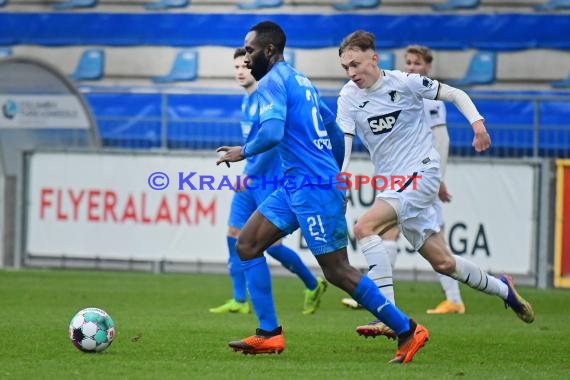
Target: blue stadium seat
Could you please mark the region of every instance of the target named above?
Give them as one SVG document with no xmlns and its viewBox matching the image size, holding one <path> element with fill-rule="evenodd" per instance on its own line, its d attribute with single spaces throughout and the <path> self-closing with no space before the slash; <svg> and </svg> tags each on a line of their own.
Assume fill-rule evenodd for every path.
<svg viewBox="0 0 570 380">
<path fill-rule="evenodd" d="M 395 68 L 395 54 L 392 52 L 379 52 L 378 54 L 379 58 L 378 65 L 381 68 L 385 70 L 394 70 Z"/>
<path fill-rule="evenodd" d="M 563 80 L 554 82 L 551 83 L 551 86 L 555 88 L 570 88 L 570 73 L 567 78 Z"/>
<path fill-rule="evenodd" d="M 177 53 L 175 60 L 171 68 L 170 72 L 166 75 L 152 78 L 155 83 L 167 83 L 181 81 L 192 81 L 197 78 L 198 70 L 198 52 L 193 49 L 188 49 L 186 50 L 182 50 Z"/>
<path fill-rule="evenodd" d="M 245 1 L 237 4 L 238 8 L 243 9 L 251 9 L 268 8 L 279 7 L 283 5 L 283 0 L 248 0 L 250 1 Z"/>
<path fill-rule="evenodd" d="M 144 5 L 145 9 L 150 10 L 156 10 L 174 8 L 179 8 L 186 7 L 190 4 L 190 0 L 159 0 L 159 1 L 152 3 L 148 3 Z"/>
<path fill-rule="evenodd" d="M 67 1 L 60 3 L 56 3 L 52 5 L 53 9 L 62 10 L 66 9 L 81 8 L 91 8 L 96 6 L 97 4 L 97 0 L 67 0 Z"/>
<path fill-rule="evenodd" d="M 480 0 L 449 0 L 445 3 L 437 4 L 432 4 L 432 9 L 438 11 L 450 10 L 461 9 L 474 9 L 480 6 Z"/>
<path fill-rule="evenodd" d="M 471 60 L 466 73 L 463 78 L 456 80 L 451 80 L 446 83 L 456 86 L 461 86 L 483 84 L 490 84 L 495 81 L 496 69 L 496 53 L 494 52 L 481 51 L 475 53 Z"/>
<path fill-rule="evenodd" d="M 12 55 L 12 49 L 9 47 L 0 47 L 0 58 L 3 58 L 8 57 Z"/>
<path fill-rule="evenodd" d="M 284 51 L 284 57 L 285 61 L 291 65 L 293 67 L 295 67 L 295 52 L 287 49 L 287 50 Z"/>
<path fill-rule="evenodd" d="M 348 0 L 347 3 L 337 4 L 333 5 L 335 9 L 343 11 L 343 10 L 364 9 L 375 8 L 379 6 L 381 2 L 380 0 Z"/>
<path fill-rule="evenodd" d="M 84 51 L 74 72 L 71 78 L 77 81 L 86 80 L 97 80 L 101 79 L 104 75 L 104 67 L 105 55 L 103 49 L 89 49 Z"/>
<path fill-rule="evenodd" d="M 570 0 L 550 0 L 545 3 L 546 4 L 537 5 L 533 7 L 536 10 L 541 11 L 545 11 L 563 9 L 570 9 Z"/>
</svg>

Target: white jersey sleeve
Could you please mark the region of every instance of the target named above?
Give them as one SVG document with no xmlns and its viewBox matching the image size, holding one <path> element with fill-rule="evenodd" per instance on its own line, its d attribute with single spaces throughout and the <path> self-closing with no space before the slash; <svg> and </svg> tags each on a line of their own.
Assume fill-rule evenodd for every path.
<svg viewBox="0 0 570 380">
<path fill-rule="evenodd" d="M 418 74 L 406 74 L 406 83 L 407 85 L 413 93 L 422 98 L 429 99 L 435 99 L 438 93 L 439 85 L 440 85 L 438 81 Z"/>
<path fill-rule="evenodd" d="M 342 88 L 342 89 L 337 100 L 337 123 L 341 129 L 345 134 L 356 135 L 356 119 L 351 106 L 352 102 L 351 97 L 351 91 L 350 86 L 346 86 Z"/>
</svg>

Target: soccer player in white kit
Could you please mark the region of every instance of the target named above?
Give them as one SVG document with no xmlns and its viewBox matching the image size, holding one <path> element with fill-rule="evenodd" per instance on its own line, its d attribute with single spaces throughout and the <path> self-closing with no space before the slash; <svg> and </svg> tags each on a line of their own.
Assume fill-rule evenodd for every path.
<svg viewBox="0 0 570 380">
<path fill-rule="evenodd" d="M 379 192 L 374 203 L 368 211 L 361 215 L 354 227 L 354 233 L 370 269 L 369 275 L 387 298 L 393 302 L 392 270 L 390 259 L 379 235 L 398 225 L 409 242 L 432 266 L 435 271 L 451 277 L 485 293 L 499 296 L 523 321 L 530 323 L 535 319 L 531 304 L 518 294 L 510 276 L 493 277 L 473 263 L 459 256 L 452 255 L 441 233 L 433 206 L 440 187 L 440 156 L 433 145 L 431 130 L 425 125 L 423 99 L 440 100 L 452 102 L 471 124 L 474 132 L 473 146 L 478 153 L 490 147 L 490 137 L 484 125 L 483 118 L 465 92 L 418 74 L 381 70 L 378 66 L 378 56 L 375 50 L 375 39 L 372 33 L 360 30 L 349 34 L 342 42 L 339 48 L 340 63 L 350 80 L 342 89 L 338 99 L 337 122 L 345 134 L 345 158 L 341 172 L 346 172 L 349 163 L 353 136 L 357 133 L 370 154 L 375 168 L 374 176 L 391 179 L 403 176 L 407 179 L 394 186 L 388 186 Z M 385 328 L 382 334 L 392 338 L 394 333 Z"/>
<path fill-rule="evenodd" d="M 432 100 L 423 98 L 424 110 L 423 115 L 425 125 L 432 129 L 434 146 L 440 155 L 440 169 L 441 175 L 439 192 L 434 204 L 438 223 L 443 233 L 444 224 L 442 202 L 451 202 L 451 196 L 444 181 L 445 172 L 449 148 L 449 137 L 446 122 L 446 111 L 445 104 L 439 100 Z M 455 279 L 438 273 L 438 278 L 447 299 L 438 304 L 435 308 L 426 310 L 428 314 L 463 314 L 465 310 L 458 283 Z M 424 46 L 416 45 L 409 45 L 405 53 L 405 73 L 416 73 L 428 77 L 433 61 L 433 55 L 430 49 Z M 398 247 L 397 242 L 400 232 L 399 227 L 394 227 L 381 236 L 390 259 L 392 268 L 394 268 L 397 257 Z M 356 328 L 357 333 L 364 336 L 377 336 L 378 321 L 374 321 L 368 324 Z M 352 308 L 359 308 L 358 303 L 351 298 L 343 298 L 341 303 Z"/>
</svg>

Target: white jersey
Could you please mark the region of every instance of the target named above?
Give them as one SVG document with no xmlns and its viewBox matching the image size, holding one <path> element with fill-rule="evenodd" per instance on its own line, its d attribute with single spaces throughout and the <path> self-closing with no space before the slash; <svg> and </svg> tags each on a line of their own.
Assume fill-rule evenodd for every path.
<svg viewBox="0 0 570 380">
<path fill-rule="evenodd" d="M 351 81 L 343 86 L 338 100 L 337 121 L 343 132 L 354 135 L 357 133 L 368 150 L 375 167 L 375 175 L 382 175 L 386 177 L 393 175 L 408 175 L 428 167 L 439 167 L 439 155 L 433 147 L 432 134 L 424 121 L 424 107 L 423 98 L 434 99 L 437 95 L 440 82 L 415 74 L 407 74 L 403 72 L 385 70 L 380 87 L 374 86 L 370 89 L 360 89 Z"/>
<path fill-rule="evenodd" d="M 441 125 L 446 125 L 446 108 L 444 102 L 439 100 L 424 99 L 423 98 L 424 110 L 424 120 L 427 126 L 430 128 Z"/>
</svg>

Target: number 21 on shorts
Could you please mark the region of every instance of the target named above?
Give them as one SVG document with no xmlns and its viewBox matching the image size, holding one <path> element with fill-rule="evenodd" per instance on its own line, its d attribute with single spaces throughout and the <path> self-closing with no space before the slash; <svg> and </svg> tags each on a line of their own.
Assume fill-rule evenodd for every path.
<svg viewBox="0 0 570 380">
<path fill-rule="evenodd" d="M 314 216 L 307 217 L 308 228 L 311 236 L 314 240 L 318 241 L 327 242 L 326 238 L 326 234 L 322 222 L 321 215 L 316 215 Z"/>
</svg>

